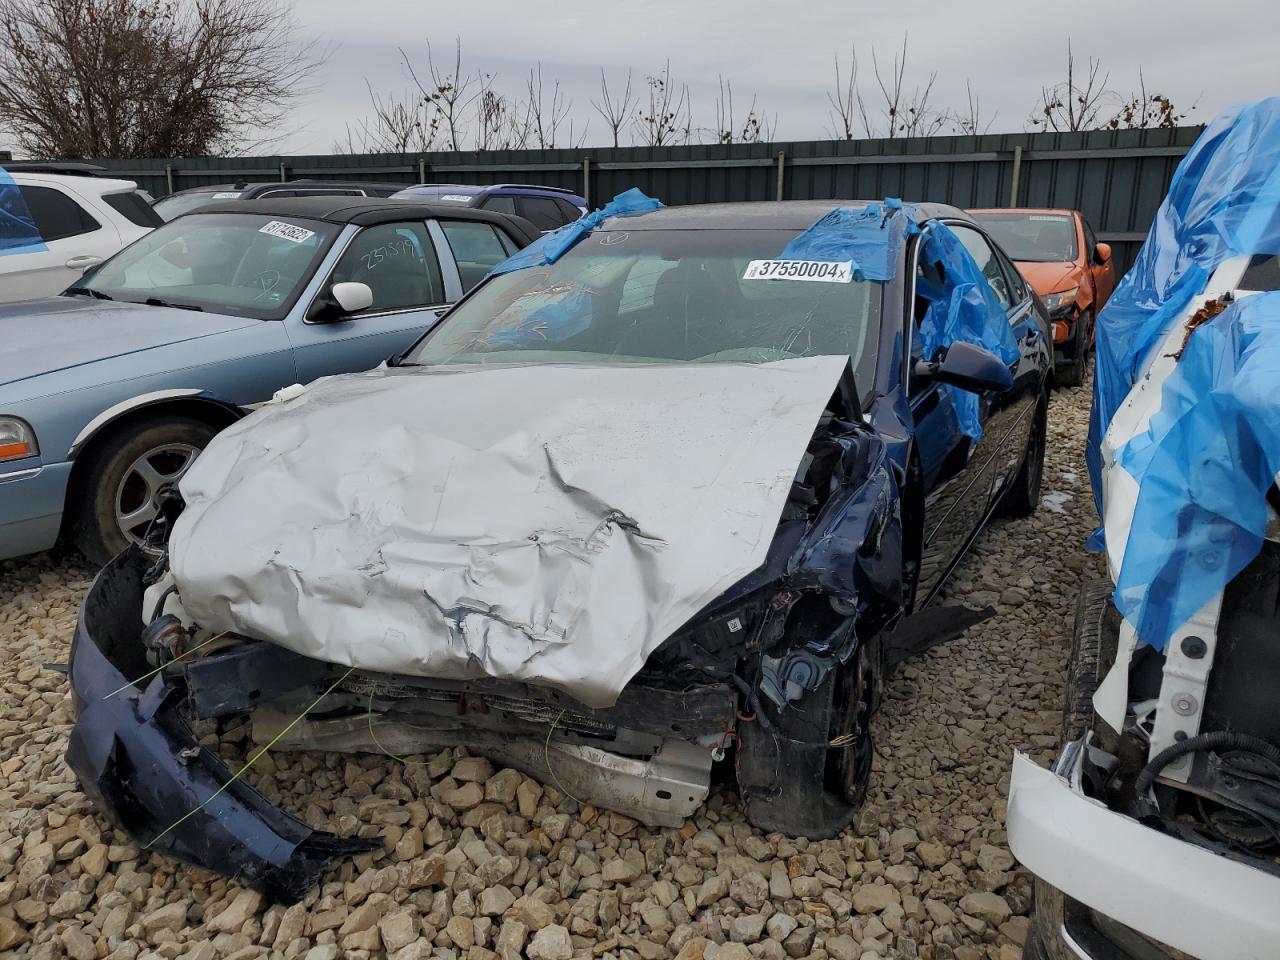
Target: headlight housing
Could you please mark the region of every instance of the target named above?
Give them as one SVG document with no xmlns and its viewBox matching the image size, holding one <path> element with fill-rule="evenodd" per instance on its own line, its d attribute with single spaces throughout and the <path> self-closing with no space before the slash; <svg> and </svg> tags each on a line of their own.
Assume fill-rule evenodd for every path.
<svg viewBox="0 0 1280 960">
<path fill-rule="evenodd" d="M 34 433 L 28 424 L 16 418 L 0 417 L 0 463 L 38 455 L 38 448 Z"/>
<path fill-rule="evenodd" d="M 1043 299 L 1051 317 L 1060 317 L 1069 312 L 1074 305 L 1079 291 L 1079 285 L 1063 291 L 1045 295 Z"/>
</svg>

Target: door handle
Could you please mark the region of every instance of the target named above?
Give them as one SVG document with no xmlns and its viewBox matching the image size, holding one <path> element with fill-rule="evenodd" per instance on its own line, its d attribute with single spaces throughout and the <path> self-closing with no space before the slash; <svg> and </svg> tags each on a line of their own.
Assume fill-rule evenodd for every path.
<svg viewBox="0 0 1280 960">
<path fill-rule="evenodd" d="M 70 269 L 79 269 L 83 270 L 103 262 L 103 258 L 98 256 L 88 255 L 82 255 L 69 258 L 65 263 L 65 266 Z"/>
</svg>

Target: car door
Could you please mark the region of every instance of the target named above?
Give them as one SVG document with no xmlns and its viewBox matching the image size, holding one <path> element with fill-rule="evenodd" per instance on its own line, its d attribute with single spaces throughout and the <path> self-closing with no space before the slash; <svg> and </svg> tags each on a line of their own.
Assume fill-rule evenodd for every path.
<svg viewBox="0 0 1280 960">
<path fill-rule="evenodd" d="M 917 595 L 922 602 L 936 588 L 977 531 L 988 512 L 1005 432 L 1002 398 L 988 392 L 979 395 L 980 436 L 976 440 L 962 433 L 954 401 L 958 389 L 918 377 L 908 370 L 908 398 L 915 429 L 915 440 L 925 494 L 925 514 L 920 578 Z M 1006 312 L 992 317 L 991 323 L 1009 323 L 1013 306 L 1004 269 L 983 234 L 962 221 L 946 223 L 977 262 Z M 911 310 L 911 362 L 928 359 L 920 351 L 919 325 L 927 305 L 915 297 Z M 942 284 L 943 278 L 929 275 L 933 267 L 919 256 L 915 265 L 917 283 Z M 927 242 L 931 226 L 918 250 Z"/>
<path fill-rule="evenodd" d="M 10 302 L 54 296 L 77 281 L 86 270 L 114 254 L 124 244 L 118 231 L 110 222 L 101 222 L 70 192 L 50 183 L 34 184 L 15 177 L 19 191 L 44 241 L 45 250 L 13 255 L 0 259 L 0 301 Z"/>
<path fill-rule="evenodd" d="M 349 241 L 308 309 L 295 311 L 289 321 L 299 381 L 305 383 L 322 376 L 370 369 L 407 347 L 439 319 L 449 304 L 460 295 L 457 272 L 439 225 L 433 221 L 412 220 L 364 226 Z M 315 320 L 315 304 L 335 282 L 367 283 L 374 297 L 371 307 L 324 323 Z"/>
</svg>

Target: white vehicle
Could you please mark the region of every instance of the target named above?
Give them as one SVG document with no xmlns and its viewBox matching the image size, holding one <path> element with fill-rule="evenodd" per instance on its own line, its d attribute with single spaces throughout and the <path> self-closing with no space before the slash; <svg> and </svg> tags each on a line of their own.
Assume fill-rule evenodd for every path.
<svg viewBox="0 0 1280 960">
<path fill-rule="evenodd" d="M 95 175 L 97 168 L 84 164 L 6 162 L 0 172 L 0 190 L 7 186 L 10 177 L 43 243 L 8 253 L 0 249 L 0 302 L 22 301 L 54 296 L 75 283 L 87 268 L 97 265 L 163 222 L 153 211 L 134 182 Z"/>
<path fill-rule="evenodd" d="M 1019 754 L 1010 781 L 1007 825 L 1011 851 L 1037 876 L 1032 924 L 1024 951 L 1025 960 L 1260 960 L 1280 955 L 1280 613 L 1280 264 L 1280 98 L 1236 109 L 1211 124 L 1180 166 L 1137 263 L 1099 319 L 1098 378 L 1090 452 L 1102 517 L 1109 579 L 1084 583 L 1077 612 L 1060 753 L 1047 771 Z"/>
</svg>

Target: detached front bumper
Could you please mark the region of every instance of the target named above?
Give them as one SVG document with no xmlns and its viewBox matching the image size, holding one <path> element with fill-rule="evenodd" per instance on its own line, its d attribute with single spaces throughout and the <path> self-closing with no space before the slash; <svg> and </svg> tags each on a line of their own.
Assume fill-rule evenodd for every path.
<svg viewBox="0 0 1280 960">
<path fill-rule="evenodd" d="M 1011 851 L 1037 878 L 1036 923 L 1029 941 L 1028 957 L 1064 958 L 1102 960 L 1174 958 L 1179 950 L 1202 960 L 1247 960 L 1275 956 L 1280 937 L 1280 878 L 1156 831 L 1084 795 L 1079 786 L 1083 747 L 1069 743 L 1052 771 L 1041 768 L 1020 753 L 1015 758 L 1009 793 L 1007 825 Z"/>
<path fill-rule="evenodd" d="M 149 672 L 138 641 L 144 558 L 133 548 L 112 560 L 97 576 L 84 602 L 72 644 L 69 674 L 77 715 L 66 758 L 86 794 L 144 848 L 160 851 L 184 862 L 213 870 L 260 889 L 278 902 L 295 902 L 311 889 L 332 861 L 375 848 L 381 841 L 347 840 L 313 828 L 277 807 L 242 779 L 237 781 L 216 755 L 200 747 L 177 711 L 182 686 L 160 673 L 139 687 L 129 682 Z"/>
</svg>

